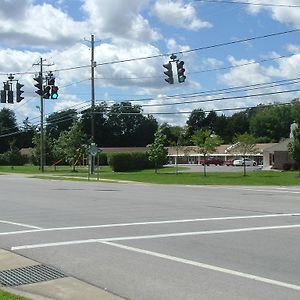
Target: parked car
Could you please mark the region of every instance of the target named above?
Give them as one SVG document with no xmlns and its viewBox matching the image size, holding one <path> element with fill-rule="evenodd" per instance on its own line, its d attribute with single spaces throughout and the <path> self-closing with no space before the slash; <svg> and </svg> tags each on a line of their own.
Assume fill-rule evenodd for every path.
<svg viewBox="0 0 300 300">
<path fill-rule="evenodd" d="M 210 165 L 222 165 L 224 164 L 224 160 L 216 158 L 207 158 L 205 162 L 205 164 L 209 166 Z M 200 162 L 198 162 L 202 165 L 204 165 L 204 160 L 200 160 Z"/>
<path fill-rule="evenodd" d="M 255 166 L 257 165 L 256 161 L 253 160 L 248 158 L 240 158 L 242 159 L 237 159 L 233 161 L 233 165 L 236 166 L 245 166 L 243 165 L 250 166 Z"/>
</svg>

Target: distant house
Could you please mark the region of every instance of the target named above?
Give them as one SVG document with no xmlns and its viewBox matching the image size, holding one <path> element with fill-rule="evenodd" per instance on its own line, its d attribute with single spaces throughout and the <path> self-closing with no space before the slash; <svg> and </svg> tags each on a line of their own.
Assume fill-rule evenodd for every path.
<svg viewBox="0 0 300 300">
<path fill-rule="evenodd" d="M 288 151 L 288 144 L 294 139 L 288 138 L 266 149 L 265 150 L 263 154 L 263 168 L 266 169 L 283 169 L 285 164 L 294 164 L 295 162 L 291 157 Z"/>
<path fill-rule="evenodd" d="M 284 169 L 284 165 L 287 164 L 291 164 L 291 165 L 295 164 L 295 162 L 292 158 L 289 153 L 288 148 L 289 143 L 293 141 L 294 137 L 293 131 L 297 128 L 298 128 L 298 125 L 294 122 L 295 123 L 291 124 L 290 130 L 290 134 L 289 138 L 287 138 L 276 144 L 265 149 L 263 153 L 263 168 L 266 169 Z"/>
<path fill-rule="evenodd" d="M 178 147 L 168 147 L 168 152 L 169 162 L 172 164 L 199 164 L 202 159 L 203 161 L 203 154 L 199 153 L 196 146 L 180 146 Z M 224 161 L 241 157 L 243 155 L 240 153 L 231 153 L 231 151 L 235 146 L 231 144 L 224 144 L 217 147 L 215 152 L 207 155 L 212 158 L 216 158 L 224 160 Z M 276 144 L 272 144 L 266 143 L 268 144 L 256 144 L 255 148 L 257 149 L 257 154 L 250 153 L 245 156 L 253 158 L 258 164 L 263 164 L 263 153 L 265 149 Z"/>
</svg>

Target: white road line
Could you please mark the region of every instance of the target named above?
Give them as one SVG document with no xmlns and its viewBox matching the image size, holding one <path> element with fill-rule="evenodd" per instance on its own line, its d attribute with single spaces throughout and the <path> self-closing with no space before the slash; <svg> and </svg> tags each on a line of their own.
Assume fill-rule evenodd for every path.
<svg viewBox="0 0 300 300">
<path fill-rule="evenodd" d="M 279 188 L 266 189 L 260 188 L 251 188 L 233 187 L 223 187 L 224 189 L 235 190 L 241 190 L 257 192 L 261 192 L 278 193 L 282 193 L 289 194 L 287 193 L 294 194 L 300 194 L 300 190 L 298 189 Z"/>
<path fill-rule="evenodd" d="M 118 244 L 109 242 L 101 242 L 105 244 L 123 249 L 140 253 L 156 257 L 173 261 L 190 265 L 210 270 L 228 274 L 231 275 L 245 278 L 269 284 L 278 286 L 295 290 L 300 290 L 300 286 L 288 283 L 267 278 L 237 271 L 216 266 L 211 265 L 190 260 L 176 257 L 156 252 L 141 249 L 133 247 Z"/>
<path fill-rule="evenodd" d="M 264 218 L 283 217 L 300 216 L 300 213 L 289 213 L 285 214 L 279 214 L 257 215 L 240 216 L 222 217 L 203 218 L 189 219 L 182 219 L 174 220 L 156 221 L 144 222 L 122 223 L 105 224 L 99 225 L 82 226 L 64 227 L 58 227 L 33 230 L 26 230 L 18 231 L 4 232 L 0 233 L 0 235 L 12 235 L 28 233 L 60 231 L 69 230 L 87 229 L 102 228 L 122 227 L 142 225 L 153 225 L 168 224 L 181 223 L 196 222 L 207 221 L 230 220 L 247 219 Z"/>
<path fill-rule="evenodd" d="M 41 227 L 30 225 L 22 223 L 13 222 L 4 220 L 0 220 L 0 223 L 8 224 L 13 225 L 25 227 L 32 228 L 40 230 L 42 229 Z"/>
<path fill-rule="evenodd" d="M 144 222 L 122 223 L 105 224 L 99 225 L 82 226 L 64 227 L 49 228 L 34 230 L 28 230 L 16 231 L 4 232 L 0 233 L 0 235 L 12 235 L 30 233 L 42 232 L 71 230 L 86 229 L 102 228 L 123 227 L 129 226 L 146 225 L 155 225 L 166 224 L 183 223 L 194 222 L 209 221 L 230 220 L 247 219 L 264 218 L 283 217 L 300 216 L 300 213 L 287 213 L 285 214 L 279 214 L 257 215 L 240 216 L 222 217 L 203 218 L 189 219 L 180 219 L 174 220 L 156 221 Z"/>
<path fill-rule="evenodd" d="M 300 228 L 300 223 L 295 225 L 274 226 L 260 227 L 240 228 L 236 229 L 218 230 L 214 230 L 193 232 L 171 233 L 164 234 L 150 235 L 138 236 L 116 237 L 97 239 L 77 240 L 61 242 L 46 243 L 27 245 L 11 247 L 11 250 L 17 250 L 30 249 L 50 247 L 64 246 L 68 245 L 85 244 L 98 242 L 121 241 L 131 240 L 152 239 L 161 238 L 178 237 L 189 236 L 218 234 L 243 232 L 258 231 L 268 230 L 283 229 Z"/>
</svg>

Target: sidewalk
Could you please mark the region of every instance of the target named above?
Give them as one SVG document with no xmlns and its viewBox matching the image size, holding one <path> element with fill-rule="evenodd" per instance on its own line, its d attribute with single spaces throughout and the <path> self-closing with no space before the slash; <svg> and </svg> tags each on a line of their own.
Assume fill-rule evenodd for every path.
<svg viewBox="0 0 300 300">
<path fill-rule="evenodd" d="M 121 300 L 121 298 L 94 286 L 72 277 L 65 277 L 63 278 L 35 283 L 21 285 L 13 287 L 3 287 L 0 280 L 0 289 L 19 295 L 27 297 L 33 300 L 109 300 Z M 39 265 L 39 263 L 16 254 L 2 249 L 0 249 L 0 272 L 2 271 L 31 266 Z"/>
</svg>

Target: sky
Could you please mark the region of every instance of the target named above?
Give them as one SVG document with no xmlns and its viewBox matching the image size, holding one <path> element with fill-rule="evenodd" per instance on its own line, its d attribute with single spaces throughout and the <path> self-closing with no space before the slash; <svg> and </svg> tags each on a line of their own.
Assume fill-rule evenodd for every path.
<svg viewBox="0 0 300 300">
<path fill-rule="evenodd" d="M 56 79 L 56 84 L 59 88 L 59 96 L 57 100 L 45 99 L 45 118 L 51 113 L 73 108 L 79 112 L 91 105 L 91 34 L 95 37 L 94 59 L 96 63 L 95 72 L 95 96 L 96 104 L 106 100 L 109 105 L 123 101 L 128 101 L 141 106 L 145 114 L 152 114 L 161 123 L 166 122 L 172 125 L 184 125 L 191 111 L 202 108 L 205 112 L 214 110 L 219 114 L 229 115 L 238 111 L 234 109 L 278 102 L 289 102 L 293 99 L 299 97 L 300 84 L 300 0 L 245 0 L 241 1 L 209 0 L 50 0 L 0 0 L 0 76 L 3 83 L 11 73 L 24 87 L 24 99 L 20 103 L 8 104 L 0 103 L 0 109 L 6 107 L 13 110 L 20 125 L 26 117 L 33 124 L 39 124 L 40 100 L 36 93 L 33 79 L 40 70 L 39 61 L 43 59 L 43 71 L 47 72 L 52 71 Z M 168 84 L 165 80 L 163 64 L 168 63 L 173 52 L 179 61 L 184 61 L 186 79 L 184 83 L 180 83 Z"/>
</svg>

